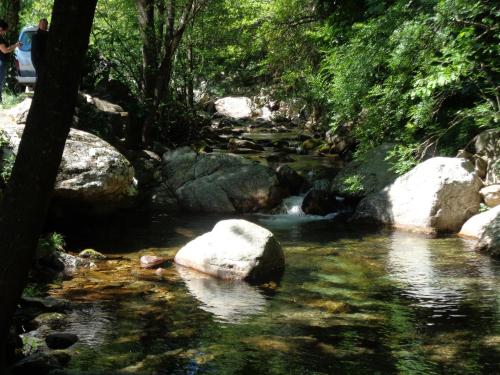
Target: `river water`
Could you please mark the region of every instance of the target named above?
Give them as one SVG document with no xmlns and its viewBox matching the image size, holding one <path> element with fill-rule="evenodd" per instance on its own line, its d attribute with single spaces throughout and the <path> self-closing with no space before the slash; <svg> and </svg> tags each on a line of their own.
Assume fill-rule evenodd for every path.
<svg viewBox="0 0 500 375">
<path fill-rule="evenodd" d="M 71 280 L 53 284 L 49 294 L 74 301 L 74 308 L 63 329 L 78 334 L 81 340 L 74 346 L 69 369 L 89 373 L 190 374 L 494 374 L 500 371 L 500 262 L 472 251 L 472 243 L 456 237 L 432 238 L 398 231 L 382 230 L 374 232 L 334 222 L 334 218 L 304 216 L 296 206 L 301 201 L 290 199 L 285 213 L 278 215 L 253 215 L 239 216 L 270 229 L 282 244 L 286 259 L 286 269 L 281 282 L 253 287 L 243 282 L 223 282 L 170 264 L 161 275 L 139 268 L 139 257 L 145 254 L 163 255 L 172 258 L 180 247 L 194 237 L 211 229 L 223 217 L 206 215 L 172 216 L 164 214 L 124 216 L 111 222 L 88 222 L 68 234 L 69 248 L 76 251 L 88 246 L 104 252 L 112 259 L 100 263 L 97 269 L 79 273 Z"/>
</svg>

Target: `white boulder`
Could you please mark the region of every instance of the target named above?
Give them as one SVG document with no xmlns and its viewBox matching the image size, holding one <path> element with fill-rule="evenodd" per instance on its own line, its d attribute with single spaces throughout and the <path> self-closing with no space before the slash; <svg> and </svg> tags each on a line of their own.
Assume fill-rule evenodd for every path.
<svg viewBox="0 0 500 375">
<path fill-rule="evenodd" d="M 378 222 L 405 229 L 431 233 L 440 232 L 458 231 L 464 222 L 478 211 L 481 200 L 479 192 L 482 186 L 480 178 L 475 174 L 473 165 L 465 159 L 442 157 L 436 157 L 427 160 L 399 178 L 393 183 L 376 193 L 370 195 L 363 199 L 358 206 L 352 221 Z"/>
<path fill-rule="evenodd" d="M 98 213 L 111 211 L 128 203 L 137 194 L 133 167 L 124 156 L 108 143 L 94 135 L 80 130 L 71 129 L 65 147 L 54 189 L 54 198 L 71 204 L 73 208 L 77 208 Z M 16 155 L 25 126 L 12 123 L 2 123 L 0 129 L 9 141 L 4 147 L 1 154 L 4 162 L 12 155 Z"/>
<path fill-rule="evenodd" d="M 284 256 L 281 246 L 270 231 L 255 224 L 244 220 L 231 219 L 218 222 L 211 232 L 206 233 L 191 241 L 178 251 L 175 257 L 175 263 L 223 279 L 243 279 L 249 281 L 264 281 L 279 277 L 284 269 Z"/>
<path fill-rule="evenodd" d="M 480 213 L 471 217 L 469 220 L 467 220 L 460 230 L 459 235 L 461 236 L 480 239 L 483 234 L 486 228 L 498 217 L 500 217 L 500 206 L 496 207 L 488 210 L 488 211 Z"/>
</svg>

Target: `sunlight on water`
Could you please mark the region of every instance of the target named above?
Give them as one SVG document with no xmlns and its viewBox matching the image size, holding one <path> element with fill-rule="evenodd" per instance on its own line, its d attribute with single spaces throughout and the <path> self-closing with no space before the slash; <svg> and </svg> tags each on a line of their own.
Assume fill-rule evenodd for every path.
<svg viewBox="0 0 500 375">
<path fill-rule="evenodd" d="M 462 297 L 462 292 L 459 285 L 446 282 L 446 277 L 440 274 L 434 265 L 433 257 L 439 254 L 433 254 L 431 247 L 431 241 L 427 238 L 402 232 L 394 232 L 391 237 L 391 243 L 387 260 L 389 276 L 399 283 L 403 283 L 404 293 L 409 296 L 417 299 L 419 305 L 429 307 L 445 307 L 457 304 Z"/>
</svg>

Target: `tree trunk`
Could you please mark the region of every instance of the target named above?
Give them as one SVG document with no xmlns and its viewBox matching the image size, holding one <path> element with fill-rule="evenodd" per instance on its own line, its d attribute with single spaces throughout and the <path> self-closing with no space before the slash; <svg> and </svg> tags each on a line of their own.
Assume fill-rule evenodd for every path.
<svg viewBox="0 0 500 375">
<path fill-rule="evenodd" d="M 2 10 L 6 21 L 9 25 L 9 38 L 11 42 L 17 40 L 19 33 L 19 15 L 21 8 L 21 0 L 2 0 Z"/>
<path fill-rule="evenodd" d="M 55 0 L 47 49 L 47 68 L 42 71 L 36 84 L 35 93 L 12 173 L 2 204 L 0 214 L 0 252 L 2 259 L 0 266 L 0 348 L 2 354 L 8 331 L 18 302 L 26 282 L 34 257 L 37 243 L 43 224 L 74 112 L 79 84 L 97 0 Z"/>
<path fill-rule="evenodd" d="M 150 141 L 152 128 L 160 112 L 160 107 L 168 102 L 175 56 L 181 40 L 188 24 L 208 1 L 204 0 L 186 0 L 179 16 L 176 15 L 176 0 L 158 0 L 166 2 L 156 7 L 159 16 L 167 14 L 167 22 L 162 18 L 155 17 L 154 0 L 136 0 L 141 28 L 143 48 L 143 99 L 146 104 L 147 114 L 143 126 L 143 140 L 147 145 Z"/>
</svg>

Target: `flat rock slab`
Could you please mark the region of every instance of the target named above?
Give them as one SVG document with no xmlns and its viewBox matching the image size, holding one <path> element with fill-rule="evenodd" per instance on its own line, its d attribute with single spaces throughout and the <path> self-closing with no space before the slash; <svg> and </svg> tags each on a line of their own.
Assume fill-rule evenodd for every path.
<svg viewBox="0 0 500 375">
<path fill-rule="evenodd" d="M 266 229 L 248 221 L 232 219 L 221 221 L 215 225 L 212 231 L 198 237 L 179 250 L 175 257 L 176 263 L 222 279 L 233 279 L 246 280 L 252 282 L 259 282 L 273 279 L 280 276 L 284 268 L 284 256 L 281 246 L 272 233 Z"/>
</svg>

